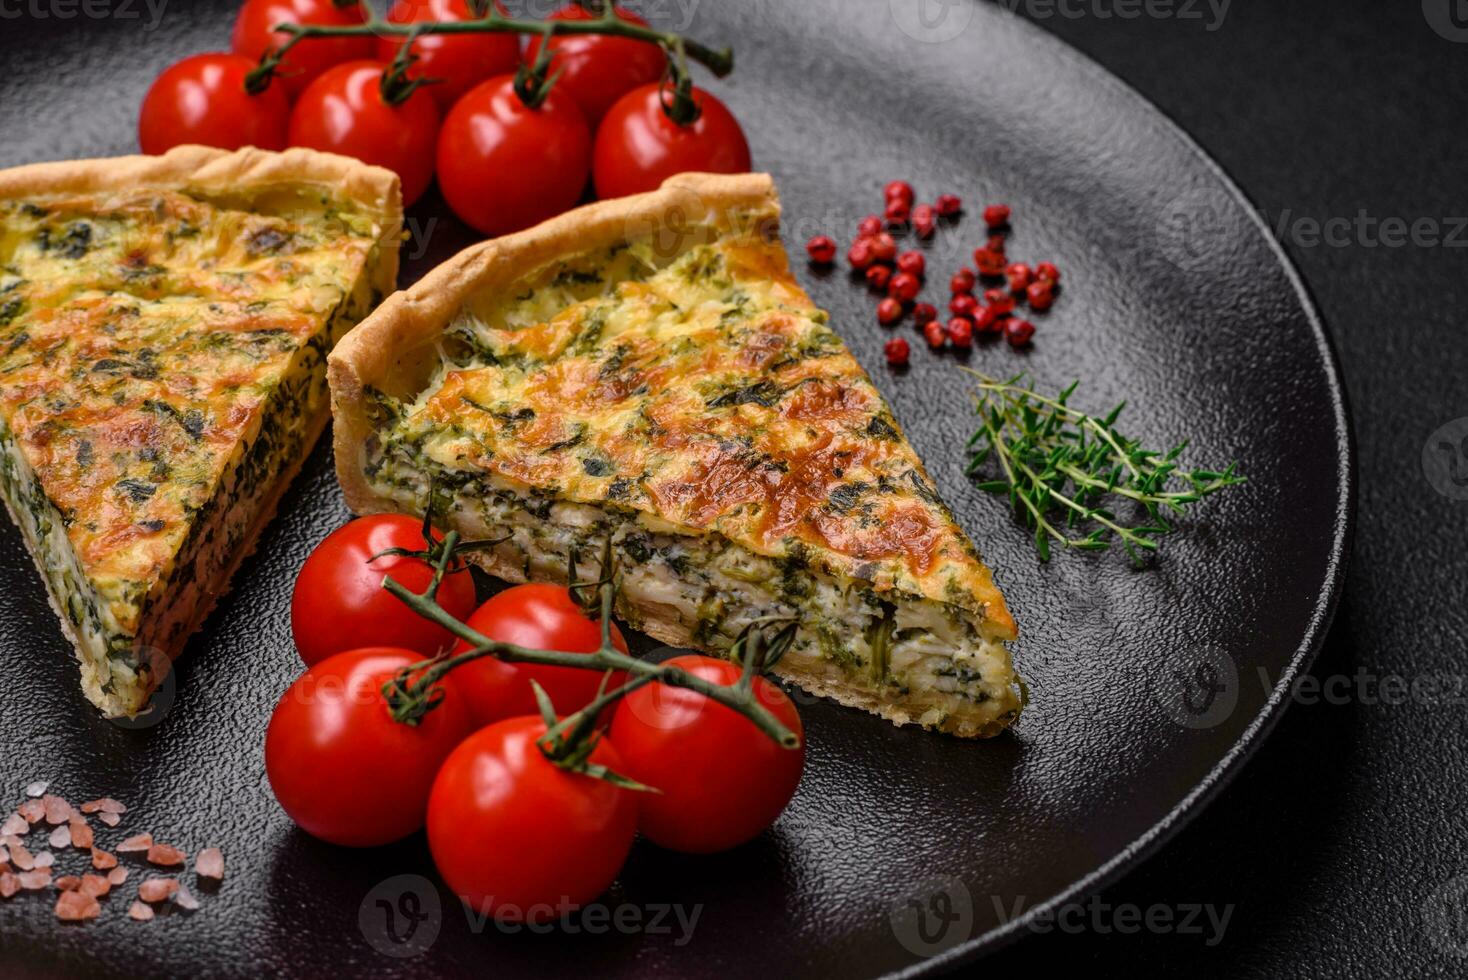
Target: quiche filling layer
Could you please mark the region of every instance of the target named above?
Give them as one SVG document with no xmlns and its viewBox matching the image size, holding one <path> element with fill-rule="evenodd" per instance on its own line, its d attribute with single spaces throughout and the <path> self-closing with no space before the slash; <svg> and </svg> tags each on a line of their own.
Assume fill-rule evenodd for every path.
<svg viewBox="0 0 1468 980">
<path fill-rule="evenodd" d="M 471 298 L 445 331 L 415 390 L 370 390 L 372 433 L 364 447 L 363 472 L 377 499 L 409 513 L 432 509 L 469 535 L 509 538 L 483 558 L 490 571 L 513 580 L 565 580 L 571 549 L 590 562 L 610 537 L 623 578 L 619 615 L 664 640 L 723 652 L 750 620 L 773 615 L 798 617 L 799 637 L 776 671 L 810 690 L 907 722 L 964 735 L 992 735 L 1014 719 L 1022 698 L 1004 645 L 1013 627 L 977 555 L 942 503 L 873 384 L 789 274 L 779 243 L 728 228 L 698 228 L 698 241 L 672 251 L 651 238 L 562 261 L 506 291 Z M 973 599 L 991 592 L 997 609 Z"/>
<path fill-rule="evenodd" d="M 373 259 L 378 231 L 370 218 L 318 198 L 279 199 L 267 215 L 201 200 L 179 191 L 140 189 L 106 194 L 0 201 L 0 490 L 20 528 L 82 658 L 83 689 L 107 714 L 136 714 L 213 598 L 277 489 L 278 477 L 300 460 L 319 431 L 328 397 L 323 363 L 332 343 L 376 304 L 365 269 Z"/>
</svg>

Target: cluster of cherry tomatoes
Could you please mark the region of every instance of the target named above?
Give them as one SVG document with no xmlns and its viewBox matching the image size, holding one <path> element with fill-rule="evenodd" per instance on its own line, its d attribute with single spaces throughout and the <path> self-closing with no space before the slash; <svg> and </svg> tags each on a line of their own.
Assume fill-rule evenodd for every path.
<svg viewBox="0 0 1468 980">
<path fill-rule="evenodd" d="M 654 189 L 667 177 L 682 171 L 743 172 L 750 168 L 749 146 L 738 122 L 718 99 L 698 87 L 687 93 L 699 110 L 692 122 L 676 124 L 665 110 L 667 57 L 659 43 L 614 35 L 567 34 L 550 37 L 549 92 L 529 106 L 516 85 L 516 71 L 539 56 L 542 37 L 532 36 L 523 55 L 518 33 L 424 34 L 412 41 L 407 68 L 397 73 L 392 66 L 407 38 L 391 34 L 307 37 L 287 49 L 268 84 L 256 71 L 262 59 L 291 39 L 280 24 L 350 27 L 366 23 L 360 0 L 246 0 L 233 27 L 232 52 L 196 54 L 169 67 L 155 80 L 140 109 L 139 138 L 143 152 L 157 154 L 185 142 L 225 148 L 301 146 L 348 155 L 397 172 L 406 205 L 418 200 L 436 176 L 443 196 L 461 220 L 490 236 L 531 226 L 578 203 L 590 180 L 599 196 L 610 197 Z M 385 15 L 389 25 L 477 20 L 468 0 L 396 0 Z M 549 16 L 553 22 L 597 16 L 574 2 Z M 617 8 L 621 20 L 646 26 L 637 14 Z"/>
<path fill-rule="evenodd" d="M 793 796 L 803 770 L 804 750 L 782 748 L 739 713 L 698 693 L 653 682 L 630 692 L 611 709 L 588 761 L 656 790 L 642 791 L 555 764 L 536 745 L 548 728 L 536 708 L 532 679 L 564 717 L 625 680 L 593 669 L 504 662 L 489 656 L 456 665 L 441 680 L 443 699 L 414 725 L 394 720 L 382 687 L 402 671 L 455 644 L 448 629 L 417 614 L 381 587 L 386 576 L 421 595 L 435 573 L 422 555 L 430 545 L 419 522 L 398 514 L 356 519 L 326 538 L 307 559 L 295 585 L 291 614 L 295 642 L 307 669 L 282 696 L 269 723 L 265 748 L 267 776 L 282 808 L 306 832 L 335 844 L 363 847 L 386 844 L 424 828 L 439 874 L 476 911 L 509 921 L 597 898 L 618 874 L 638 832 L 657 845 L 688 853 L 711 853 L 744 843 L 771 825 Z M 509 587 L 477 607 L 471 574 L 461 566 L 443 577 L 435 599 L 443 609 L 490 639 L 536 649 L 592 653 L 600 648 L 601 630 L 563 586 L 532 584 Z M 753 693 L 787 729 L 802 737 L 799 715 L 790 699 L 776 684 L 757 676 Z M 740 667 L 712 657 L 685 655 L 666 662 L 722 686 L 740 680 Z M 613 624 L 612 642 L 625 653 L 626 640 Z"/>
<path fill-rule="evenodd" d="M 962 212 L 962 200 L 954 194 L 940 194 L 933 204 L 915 204 L 915 192 L 908 182 L 897 179 L 884 185 L 885 216 L 869 215 L 862 219 L 846 256 L 854 272 L 860 273 L 868 287 L 883 297 L 875 308 L 878 322 L 884 326 L 895 325 L 909 312 L 930 348 L 937 351 L 947 346 L 962 350 L 972 347 L 976 336 L 1002 337 L 1016 349 L 1028 345 L 1035 331 L 1034 323 L 1014 314 L 1023 302 L 1039 313 L 1052 307 L 1061 272 L 1051 261 L 1034 265 L 1007 260 L 1006 237 L 1012 210 L 1005 204 L 988 205 L 982 214 L 990 236 L 973 252 L 975 268 L 961 267 L 950 278 L 949 318 L 943 323 L 934 304 L 916 301 L 925 281 L 926 259 L 919 250 L 899 251 L 893 234 L 911 230 L 919 239 L 931 239 L 940 219 L 955 221 Z M 819 266 L 834 262 L 838 246 L 830 236 L 818 235 L 807 243 L 808 256 Z M 908 363 L 911 348 L 905 338 L 893 337 L 884 346 L 885 357 L 895 366 Z M 981 277 L 994 283 L 976 294 Z"/>
</svg>

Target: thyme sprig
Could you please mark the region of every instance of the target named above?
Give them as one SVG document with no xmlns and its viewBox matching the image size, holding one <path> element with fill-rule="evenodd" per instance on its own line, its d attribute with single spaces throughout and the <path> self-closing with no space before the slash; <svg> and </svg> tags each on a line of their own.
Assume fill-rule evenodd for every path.
<svg viewBox="0 0 1468 980">
<path fill-rule="evenodd" d="M 1038 394 L 1022 373 L 1002 382 L 970 370 L 979 380 L 974 399 L 979 426 L 967 444 L 972 457 L 966 471 L 973 477 L 987 468 L 998 475 L 978 483 L 979 489 L 1007 496 L 1025 525 L 1032 530 L 1040 559 L 1049 561 L 1052 544 L 1088 551 L 1105 551 L 1118 539 L 1132 560 L 1140 564 L 1147 553 L 1157 551 L 1159 538 L 1174 531 L 1166 515 L 1183 515 L 1190 505 L 1219 490 L 1247 482 L 1231 461 L 1224 470 L 1183 469 L 1178 461 L 1188 444 L 1186 440 L 1166 451 L 1150 450 L 1118 431 L 1116 422 L 1127 403 L 1121 402 L 1103 416 L 1091 415 L 1068 404 L 1079 383 L 1075 381 L 1053 398 Z M 1117 513 L 1113 502 L 1131 506 L 1138 516 L 1133 521 Z"/>
</svg>

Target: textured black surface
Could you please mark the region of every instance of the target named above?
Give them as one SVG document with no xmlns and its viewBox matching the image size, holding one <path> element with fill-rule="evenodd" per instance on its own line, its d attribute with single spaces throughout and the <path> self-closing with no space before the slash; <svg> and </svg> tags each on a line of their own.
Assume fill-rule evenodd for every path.
<svg viewBox="0 0 1468 980">
<path fill-rule="evenodd" d="M 953 189 L 974 204 L 1003 197 L 1017 209 L 1012 255 L 1059 262 L 1067 289 L 1028 355 L 982 346 L 969 363 L 996 374 L 1027 367 L 1047 386 L 1085 378 L 1080 401 L 1093 407 L 1131 398 L 1130 427 L 1153 442 L 1193 436 L 1199 462 L 1238 458 L 1252 484 L 1208 503 L 1155 567 L 1136 573 L 1119 556 L 1063 557 L 1043 568 L 998 501 L 977 494 L 961 475 L 967 421 L 963 380 L 951 361 L 915 351 L 913 370 L 896 375 L 883 366 L 870 300 L 841 274 L 802 276 L 889 397 L 949 502 L 994 566 L 1025 634 L 1014 650 L 1035 700 L 1013 737 L 972 745 L 907 731 L 821 703 L 806 707 L 811 760 L 799 797 L 772 834 L 731 855 L 695 862 L 640 847 L 608 903 L 702 909 L 690 943 L 668 934 L 480 936 L 446 903 L 439 938 L 421 959 L 392 960 L 374 951 L 356 913 L 371 889 L 389 875 L 429 871 L 421 841 L 370 854 L 332 849 L 294 832 L 265 787 L 259 744 L 271 702 L 298 670 L 284 609 L 289 580 L 310 546 L 345 516 L 322 448 L 310 462 L 228 596 L 178 668 L 178 697 L 157 727 L 128 731 L 96 718 L 76 693 L 73 667 L 13 530 L 0 535 L 0 564 L 15 569 L 0 605 L 4 793 L 40 777 L 74 800 L 108 792 L 135 807 L 121 829 L 149 827 L 182 844 L 224 846 L 231 874 L 199 913 L 137 926 L 115 909 L 87 928 L 60 928 L 34 896 L 0 904 L 0 959 L 11 972 L 569 972 L 579 966 L 628 975 L 878 972 L 953 961 L 927 957 L 900 914 L 910 893 L 929 898 L 935 879 L 973 917 L 953 924 L 942 940 L 996 939 L 1003 909 L 1031 908 L 1131 862 L 1217 784 L 1219 769 L 1259 739 L 1270 693 L 1322 624 L 1348 502 L 1345 438 L 1323 345 L 1273 249 L 1207 162 L 1131 92 L 1057 43 L 992 7 L 951 7 L 905 32 L 891 18 L 903 5 L 820 2 L 663 6 L 667 19 L 694 8 L 692 33 L 734 43 L 741 69 L 719 89 L 748 126 L 757 162 L 780 180 L 792 246 L 818 230 L 841 236 L 879 201 L 882 180 L 906 175 L 925 197 Z M 1342 711 L 1294 711 L 1286 773 L 1222 795 L 1237 816 L 1183 836 L 1161 860 L 1109 892 L 1136 903 L 1241 902 L 1230 889 L 1249 889 L 1259 903 L 1238 910 L 1220 947 L 1186 934 L 1155 943 L 1030 940 L 1001 957 L 1086 952 L 1116 968 L 1155 948 L 1156 963 L 1232 972 L 1227 957 L 1264 974 L 1289 969 L 1293 937 L 1271 918 L 1270 896 L 1311 896 L 1300 876 L 1333 872 L 1275 847 L 1284 820 L 1300 850 L 1323 840 L 1308 829 L 1348 807 L 1399 805 L 1369 787 L 1350 804 L 1338 779 L 1356 742 Z M 135 106 L 153 72 L 184 53 L 224 44 L 223 3 L 165 10 L 154 31 L 142 17 L 0 24 L 0 164 L 131 151 Z M 1208 661 L 1237 670 L 1233 707 L 1202 728 L 1175 723 L 1179 682 Z M 929 254 L 937 300 L 947 272 L 983 235 L 976 210 Z M 1394 426 L 1422 513 L 1439 504 L 1415 467 L 1429 425 L 1404 415 Z M 417 216 L 429 245 L 416 270 L 468 240 L 429 205 Z M 1352 847 L 1378 872 L 1381 825 L 1366 844 L 1336 836 L 1349 877 Z M 1186 848 L 1207 853 L 1208 879 L 1177 870 Z M 1448 871 L 1439 867 L 1404 904 L 1415 907 Z M 1363 969 L 1387 963 L 1373 946 L 1358 955 Z M 1368 581 L 1371 616 L 1390 598 Z M 1240 930 L 1272 939 L 1239 948 Z M 1314 901 L 1344 902 L 1339 883 Z M 1426 612 L 1396 611 L 1403 627 Z"/>
</svg>

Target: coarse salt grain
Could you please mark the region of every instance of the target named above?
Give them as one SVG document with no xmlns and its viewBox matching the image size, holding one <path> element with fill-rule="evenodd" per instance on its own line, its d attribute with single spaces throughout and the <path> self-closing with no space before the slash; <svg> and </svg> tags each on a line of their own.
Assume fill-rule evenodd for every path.
<svg viewBox="0 0 1468 980">
<path fill-rule="evenodd" d="M 120 853 L 147 852 L 153 845 L 153 839 L 151 833 L 145 832 L 128 838 L 116 846 L 116 851 Z"/>
<path fill-rule="evenodd" d="M 177 880 L 172 878 L 156 878 L 148 878 L 139 884 L 138 892 L 140 899 L 146 902 L 159 902 L 166 899 L 176 892 L 179 886 Z"/>
<path fill-rule="evenodd" d="M 66 822 L 72 814 L 72 809 L 69 803 L 62 798 L 48 793 L 41 801 L 45 819 L 48 824 L 55 825 Z"/>
<path fill-rule="evenodd" d="M 153 919 L 155 914 L 153 909 L 148 905 L 140 901 L 134 901 L 130 906 L 128 910 L 129 917 L 136 921 L 148 921 Z"/>
<path fill-rule="evenodd" d="M 200 851 L 195 860 L 195 871 L 199 876 L 218 880 L 222 879 L 224 871 L 224 860 L 220 849 L 209 847 Z"/>
<path fill-rule="evenodd" d="M 55 912 L 57 918 L 63 921 L 81 921 L 96 918 L 101 912 L 100 906 L 95 897 L 78 890 L 62 892 L 57 901 Z"/>
</svg>

